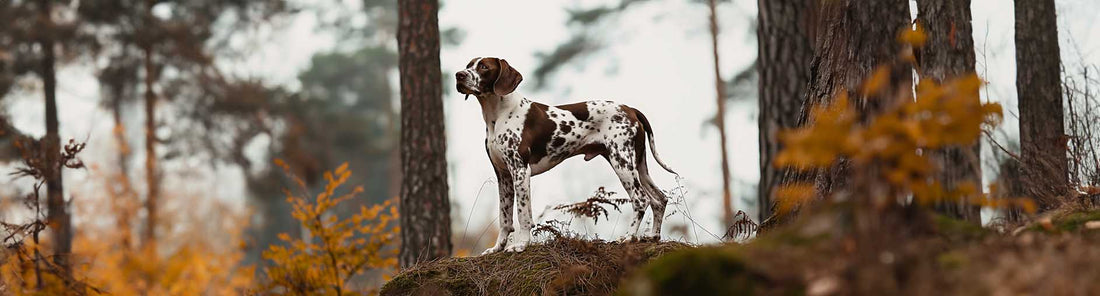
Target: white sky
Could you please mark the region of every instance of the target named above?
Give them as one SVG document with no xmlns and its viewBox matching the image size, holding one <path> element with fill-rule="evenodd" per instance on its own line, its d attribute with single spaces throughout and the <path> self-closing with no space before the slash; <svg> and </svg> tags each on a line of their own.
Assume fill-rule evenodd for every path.
<svg viewBox="0 0 1100 296">
<path fill-rule="evenodd" d="M 703 122 L 714 114 L 715 97 L 705 6 L 687 1 L 655 1 L 638 5 L 602 27 L 609 47 L 554 74 L 544 91 L 535 91 L 529 79 L 518 90 L 537 102 L 556 104 L 604 98 L 631 105 L 644 112 L 653 124 L 658 147 L 664 160 L 683 175 L 692 217 L 701 224 L 687 241 L 715 241 L 705 230 L 720 235 L 721 187 L 716 129 Z M 536 51 L 548 51 L 568 38 L 564 8 L 596 6 L 594 1 L 565 0 L 551 1 L 515 1 L 467 0 L 445 2 L 439 16 L 442 28 L 459 27 L 466 36 L 460 45 L 443 47 L 441 55 L 444 79 L 476 56 L 502 56 L 525 75 L 537 66 Z M 464 100 L 451 88 L 445 88 L 445 105 L 455 231 L 481 232 L 496 216 L 496 185 L 485 183 L 494 179 L 483 145 L 484 127 L 478 103 Z M 1002 127 L 1008 134 L 1016 134 L 1013 10 L 1011 0 L 974 0 L 972 6 L 979 73 L 991 83 L 983 94 L 987 99 L 1005 103 L 1006 119 Z M 297 73 L 306 68 L 314 52 L 332 49 L 337 38 L 316 32 L 314 14 L 302 13 L 290 22 L 283 32 L 253 32 L 261 47 L 234 72 L 295 87 Z M 90 139 L 84 160 L 93 165 L 113 162 L 110 112 L 98 107 L 98 89 L 89 67 L 68 67 L 59 72 L 59 98 L 62 138 Z M 549 206 L 581 201 L 602 185 L 613 191 L 622 191 L 608 165 L 598 159 L 587 163 L 577 157 L 532 180 L 533 208 L 536 216 Z M 755 219 L 754 199 L 758 168 L 755 98 L 731 104 L 726 121 L 736 209 L 743 209 Z M 1058 0 L 1060 46 L 1067 69 L 1083 64 L 1100 65 L 1098 29 L 1100 5 L 1093 0 Z M 749 32 L 757 1 L 738 0 L 720 5 L 722 72 L 726 77 L 748 66 L 758 53 L 753 32 Z M 238 169 L 221 169 L 215 174 L 194 177 L 187 183 L 204 182 L 213 186 L 165 185 L 190 190 L 188 194 L 207 195 L 240 204 L 245 193 Z M 43 134 L 41 98 L 35 93 L 14 97 L 7 107 L 18 127 L 33 134 Z M 601 222 L 598 227 L 574 220 L 577 231 L 609 240 L 624 235 L 628 222 L 612 211 L 612 222 Z M 650 170 L 659 186 L 667 190 L 677 186 L 671 175 L 655 167 Z M 66 177 L 71 189 L 87 185 L 90 172 L 69 172 Z M 665 238 L 680 239 L 669 234 L 670 225 L 689 224 L 683 214 L 666 220 Z M 128 117 L 131 138 L 139 139 L 138 115 Z M 202 168 L 203 163 L 174 162 L 168 169 Z M 141 169 L 131 170 L 133 178 L 141 178 Z M 550 213 L 543 220 L 567 218 Z M 479 241 L 486 245 L 494 238 L 486 236 Z"/>
</svg>

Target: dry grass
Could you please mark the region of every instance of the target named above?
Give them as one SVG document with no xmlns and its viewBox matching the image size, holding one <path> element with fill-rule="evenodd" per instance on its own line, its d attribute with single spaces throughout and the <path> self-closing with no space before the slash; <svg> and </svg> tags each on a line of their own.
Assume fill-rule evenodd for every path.
<svg viewBox="0 0 1100 296">
<path fill-rule="evenodd" d="M 405 270 L 382 288 L 381 295 L 607 295 L 613 293 L 628 274 L 656 257 L 669 252 L 690 247 L 686 244 L 675 242 L 616 242 L 590 241 L 564 237 L 560 237 L 545 243 L 529 246 L 522 253 L 499 253 L 483 256 L 445 259 L 440 261 L 424 263 Z"/>
</svg>

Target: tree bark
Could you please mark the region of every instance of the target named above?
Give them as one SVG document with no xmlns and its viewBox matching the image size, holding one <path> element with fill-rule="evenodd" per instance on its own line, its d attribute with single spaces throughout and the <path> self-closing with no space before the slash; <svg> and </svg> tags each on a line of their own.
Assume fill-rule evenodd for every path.
<svg viewBox="0 0 1100 296">
<path fill-rule="evenodd" d="M 437 0 L 399 0 L 399 22 L 398 35 L 401 100 L 401 147 L 402 181 L 400 203 L 401 236 L 402 240 L 399 261 L 403 269 L 421 262 L 451 256 L 450 204 L 448 196 L 446 152 L 442 91 L 441 70 L 439 56 L 440 44 L 437 13 L 439 5 Z"/>
<path fill-rule="evenodd" d="M 799 125 L 803 125 L 810 121 L 810 110 L 815 106 L 823 106 L 831 104 L 836 95 L 845 92 L 864 120 L 897 103 L 896 99 L 904 92 L 911 92 L 911 67 L 891 67 L 889 85 L 895 96 L 865 97 L 859 91 L 863 82 L 879 65 L 887 65 L 895 61 L 903 46 L 895 38 L 910 24 L 908 1 L 902 0 L 863 1 L 859 0 L 820 1 L 815 18 L 816 27 L 824 31 L 819 34 L 814 32 L 814 57 L 811 63 L 807 93 L 799 117 Z M 848 160 L 840 159 L 831 168 L 810 174 L 786 173 L 781 183 L 786 184 L 794 182 L 814 182 L 819 196 L 827 196 L 836 189 L 844 187 L 847 174 Z"/>
<path fill-rule="evenodd" d="M 973 73 L 975 65 L 975 57 L 971 23 L 970 0 L 921 0 L 917 2 L 918 14 L 918 22 L 926 31 L 929 38 L 927 43 L 920 49 L 918 65 L 921 79 L 930 79 L 938 83 Z M 963 147 L 951 147 L 933 152 L 933 156 L 940 164 L 941 171 L 937 177 L 946 190 L 950 190 L 965 182 L 969 182 L 981 188 L 980 142 L 976 140 L 971 145 Z M 945 215 L 975 223 L 980 223 L 980 208 L 966 201 L 951 202 L 945 201 L 936 205 L 937 211 Z"/>
<path fill-rule="evenodd" d="M 145 136 L 145 164 L 147 191 L 145 203 L 146 217 L 146 224 L 142 236 L 142 244 L 148 248 L 155 247 L 159 192 L 159 175 L 155 147 L 157 141 L 156 136 L 156 102 L 157 98 L 153 88 L 156 81 L 157 72 L 153 60 L 153 35 L 147 31 L 142 44 L 142 48 L 144 55 L 144 66 L 145 70 L 144 111 L 146 115 L 144 132 Z M 146 0 L 145 25 L 152 26 L 154 19 L 152 12 L 153 0 Z M 145 28 L 150 31 L 151 27 Z"/>
<path fill-rule="evenodd" d="M 1041 210 L 1052 209 L 1060 203 L 1060 198 L 1068 193 L 1068 161 L 1063 116 L 1059 45 L 1054 0 L 1015 0 L 1015 37 L 1017 68 L 1017 83 L 1020 137 L 1025 186 L 1029 195 L 1035 198 Z"/>
<path fill-rule="evenodd" d="M 712 52 L 714 63 L 714 70 L 717 101 L 717 113 L 715 116 L 714 122 L 718 129 L 719 135 L 721 158 L 721 167 L 723 186 L 723 223 L 727 226 L 732 225 L 733 221 L 732 202 L 732 196 L 730 187 L 730 175 L 725 123 L 724 119 L 725 115 L 726 92 L 725 85 L 725 81 L 722 77 L 720 70 L 720 64 L 718 44 L 719 27 L 718 27 L 716 7 L 716 0 L 708 0 L 709 16 L 709 27 L 712 44 Z"/>
<path fill-rule="evenodd" d="M 111 200 L 116 215 L 115 220 L 121 239 L 120 244 L 124 248 L 128 249 L 132 247 L 132 229 L 131 220 L 134 209 L 132 200 L 135 196 L 130 178 L 128 174 L 130 149 L 125 132 L 125 126 L 122 116 L 122 104 L 124 97 L 131 94 L 124 89 L 132 87 L 132 81 L 125 80 L 111 82 L 110 88 L 111 92 L 110 105 L 114 127 L 113 132 L 116 144 L 118 175 L 118 183 L 111 186 L 116 186 L 117 190 L 112 192 L 115 196 Z"/>
<path fill-rule="evenodd" d="M 773 204 L 772 192 L 778 185 L 784 170 L 777 168 L 773 165 L 774 159 L 782 147 L 778 137 L 778 131 L 798 127 L 799 116 L 809 79 L 809 69 L 813 56 L 810 37 L 810 18 L 813 0 L 759 0 L 758 35 L 759 56 L 758 69 L 760 74 L 759 89 L 759 117 L 760 181 L 758 187 L 758 208 L 759 222 L 771 217 Z"/>
<path fill-rule="evenodd" d="M 44 141 L 47 168 L 46 172 L 47 202 L 47 220 L 53 232 L 54 254 L 53 260 L 62 270 L 64 276 L 68 276 L 71 272 L 70 260 L 72 244 L 72 234 L 71 217 L 67 210 L 67 206 L 65 202 L 62 175 L 63 164 L 60 163 L 60 149 L 59 124 L 56 97 L 55 56 L 54 49 L 52 12 L 51 1 L 47 0 L 38 0 L 40 16 L 44 28 L 40 31 L 42 35 L 40 41 L 43 57 L 41 64 L 40 74 L 43 80 L 43 86 L 45 105 L 46 133 Z"/>
</svg>

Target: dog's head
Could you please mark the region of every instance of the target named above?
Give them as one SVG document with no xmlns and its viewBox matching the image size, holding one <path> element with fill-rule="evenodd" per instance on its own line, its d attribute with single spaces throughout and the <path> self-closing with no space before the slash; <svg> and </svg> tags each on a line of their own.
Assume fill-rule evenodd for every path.
<svg viewBox="0 0 1100 296">
<path fill-rule="evenodd" d="M 459 92 L 467 95 L 467 99 L 472 94 L 479 97 L 483 95 L 494 94 L 500 96 L 506 95 L 515 91 L 523 78 L 519 72 L 509 65 L 507 61 L 503 59 L 492 57 L 487 57 L 483 58 L 479 57 L 472 60 L 468 63 L 465 69 L 456 73 L 456 87 Z"/>
</svg>

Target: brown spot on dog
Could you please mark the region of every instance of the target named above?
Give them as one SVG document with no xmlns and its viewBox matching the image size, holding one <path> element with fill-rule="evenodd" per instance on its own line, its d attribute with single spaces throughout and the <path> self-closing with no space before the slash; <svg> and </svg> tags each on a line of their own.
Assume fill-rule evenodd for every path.
<svg viewBox="0 0 1100 296">
<path fill-rule="evenodd" d="M 587 103 L 583 102 L 579 102 L 581 103 L 577 103 L 555 106 L 558 108 L 568 111 L 574 115 L 578 119 L 581 121 L 586 121 L 589 117 L 589 113 Z"/>
<path fill-rule="evenodd" d="M 563 138 L 557 137 L 559 138 L 555 138 L 551 144 L 551 146 L 555 148 L 560 147 L 565 144 L 565 139 Z"/>
<path fill-rule="evenodd" d="M 630 125 L 636 127 L 636 131 L 634 136 L 633 143 L 636 155 L 635 161 L 637 170 L 645 172 L 646 170 L 645 158 L 646 146 L 646 139 L 647 133 L 651 130 L 648 126 L 648 121 L 641 112 L 636 109 L 624 105 L 619 107 L 626 116 L 627 120 L 632 124 Z"/>
<path fill-rule="evenodd" d="M 524 123 L 519 148 L 520 158 L 528 164 L 533 164 L 538 163 L 541 159 L 547 155 L 547 149 L 552 137 L 553 132 L 556 128 L 556 123 L 550 120 L 547 114 L 547 105 L 539 103 L 532 103 L 528 110 Z"/>
</svg>

